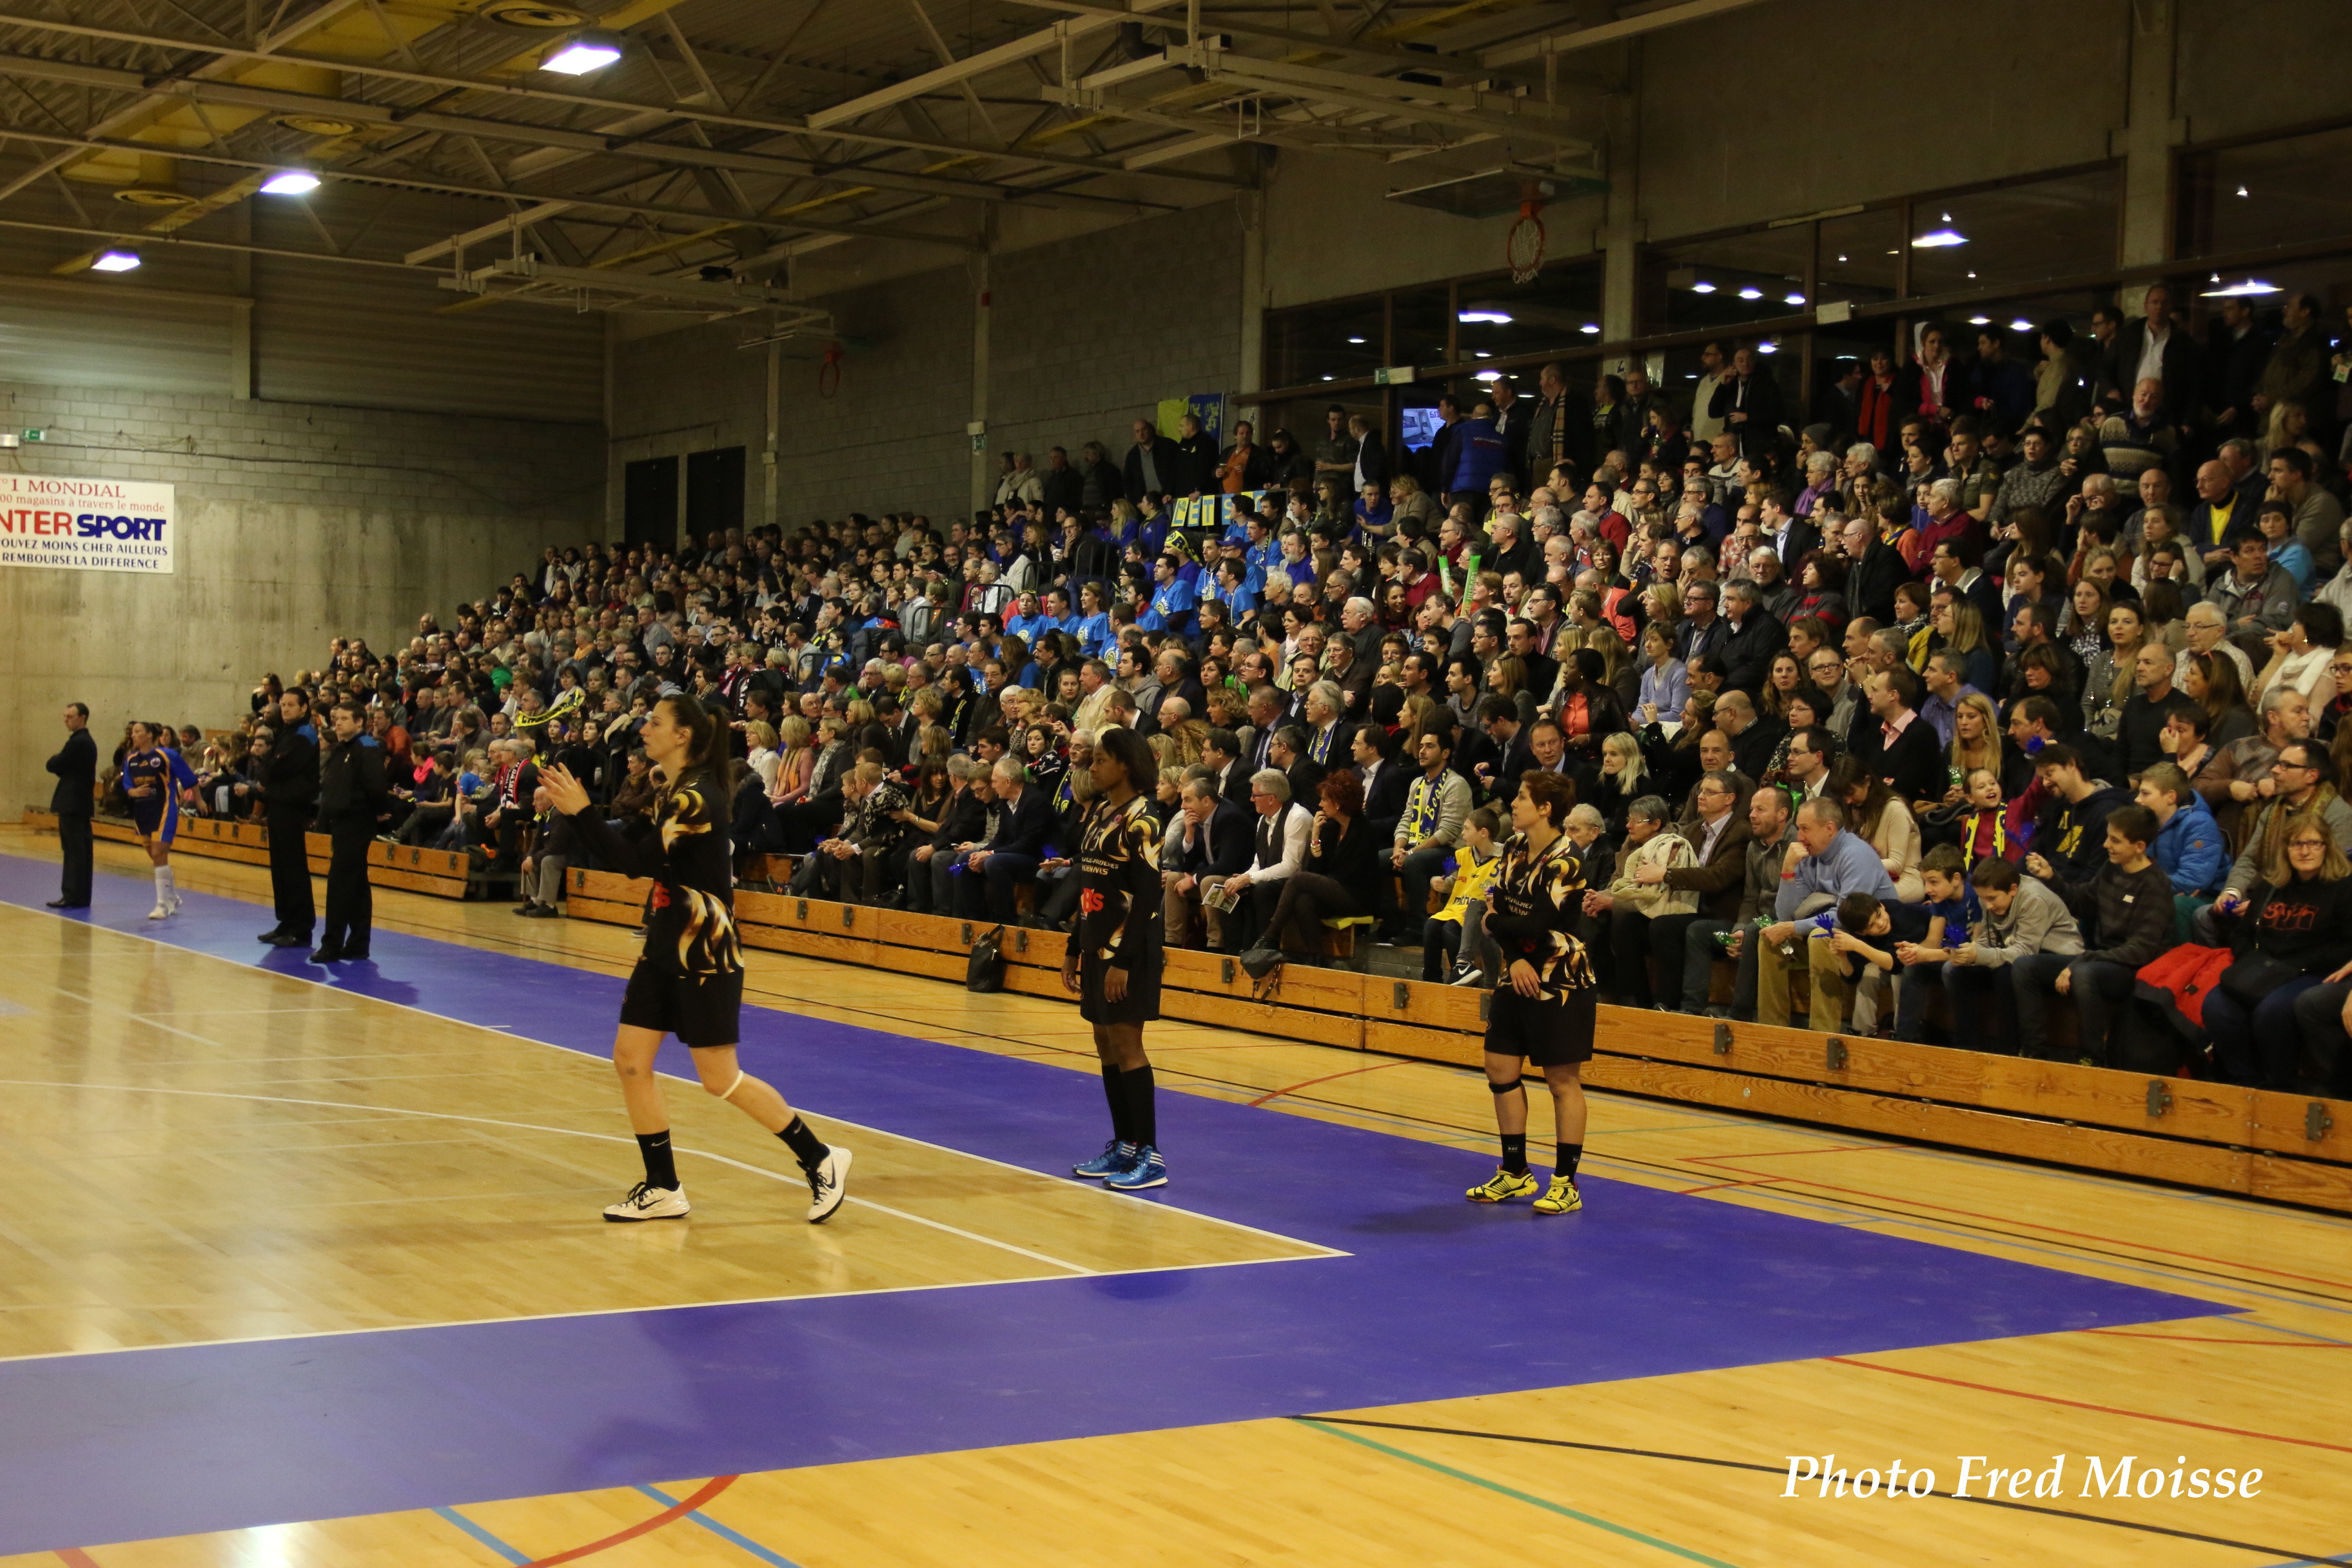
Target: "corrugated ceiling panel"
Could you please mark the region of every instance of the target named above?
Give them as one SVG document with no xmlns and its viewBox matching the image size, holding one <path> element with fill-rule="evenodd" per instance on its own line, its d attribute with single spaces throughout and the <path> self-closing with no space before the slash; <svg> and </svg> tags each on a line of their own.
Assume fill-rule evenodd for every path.
<svg viewBox="0 0 2352 1568">
<path fill-rule="evenodd" d="M 0 379 L 40 384 L 121 387 L 152 391 L 224 395 L 228 392 L 235 307 L 227 303 L 144 294 L 134 286 L 118 289 L 12 278 L 0 287 Z"/>
<path fill-rule="evenodd" d="M 263 398 L 347 405 L 594 422 L 603 418 L 603 318 L 545 306 L 493 305 L 449 313 L 441 310 L 460 297 L 436 288 L 431 275 L 411 276 L 373 268 L 260 258 L 255 264 L 255 392 Z"/>
</svg>

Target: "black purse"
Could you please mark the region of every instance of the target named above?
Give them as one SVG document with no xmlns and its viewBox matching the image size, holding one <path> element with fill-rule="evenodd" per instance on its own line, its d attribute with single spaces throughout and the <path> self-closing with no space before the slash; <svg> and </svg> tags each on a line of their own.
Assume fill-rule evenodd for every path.
<svg viewBox="0 0 2352 1568">
<path fill-rule="evenodd" d="M 2217 987 L 2250 1012 L 2280 985 L 2302 973 L 2295 966 L 2257 952 L 2234 960 L 2221 974 Z"/>
<path fill-rule="evenodd" d="M 976 940 L 969 952 L 966 983 L 967 990 L 973 993 L 994 993 L 1003 991 L 1004 964 L 1000 947 L 1000 939 L 1003 929 L 1000 926 Z"/>
</svg>

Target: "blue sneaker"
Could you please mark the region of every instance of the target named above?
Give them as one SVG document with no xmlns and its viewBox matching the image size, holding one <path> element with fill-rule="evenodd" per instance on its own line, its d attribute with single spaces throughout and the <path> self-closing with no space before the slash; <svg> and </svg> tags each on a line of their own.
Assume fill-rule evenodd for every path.
<svg viewBox="0 0 2352 1568">
<path fill-rule="evenodd" d="M 1168 1178 L 1165 1162 L 1156 1147 L 1146 1145 L 1138 1150 L 1132 1162 L 1127 1168 L 1106 1178 L 1105 1187 L 1121 1191 L 1135 1191 L 1166 1184 Z"/>
<path fill-rule="evenodd" d="M 1082 1178 L 1099 1179 L 1114 1176 L 1125 1171 L 1137 1161 L 1139 1152 L 1137 1145 L 1113 1141 L 1106 1143 L 1101 1153 L 1087 1162 L 1073 1166 L 1074 1174 Z"/>
</svg>

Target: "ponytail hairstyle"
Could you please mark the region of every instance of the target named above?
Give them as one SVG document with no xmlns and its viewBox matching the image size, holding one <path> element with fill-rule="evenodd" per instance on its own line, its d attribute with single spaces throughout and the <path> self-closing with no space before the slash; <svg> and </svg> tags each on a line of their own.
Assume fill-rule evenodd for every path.
<svg viewBox="0 0 2352 1568">
<path fill-rule="evenodd" d="M 720 770 L 725 756 L 721 749 L 723 721 L 720 710 L 707 707 L 692 695 L 679 691 L 659 699 L 656 706 L 668 706 L 673 721 L 689 733 L 688 754 L 676 777 L 668 782 L 672 790 L 683 787 L 688 779 L 698 773 L 714 775 L 714 782 L 724 782 Z"/>
</svg>

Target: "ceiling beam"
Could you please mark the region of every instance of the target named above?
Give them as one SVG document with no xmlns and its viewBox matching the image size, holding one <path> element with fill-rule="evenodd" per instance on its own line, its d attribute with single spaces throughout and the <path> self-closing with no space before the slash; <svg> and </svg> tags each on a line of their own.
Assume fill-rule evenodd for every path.
<svg viewBox="0 0 2352 1568">
<path fill-rule="evenodd" d="M 1138 20 L 1172 6 L 1176 0 L 1137 0 L 1131 9 L 1108 8 L 1022 37 L 885 88 L 810 113 L 805 120 L 812 130 L 830 130 L 908 100 L 950 89 L 976 76 L 1062 47 L 1065 43 L 1108 30 L 1124 21 Z"/>
<path fill-rule="evenodd" d="M 1672 4 L 1634 16 L 1599 26 L 1500 45 L 1483 51 L 1479 58 L 1486 66 L 1505 66 L 1550 54 L 1570 52 L 1612 43 L 1693 21 L 1698 21 L 1757 4 L 1761 0 L 1678 0 Z"/>
<path fill-rule="evenodd" d="M 1093 174 L 1117 176 L 1128 173 L 1119 164 L 1047 153 L 837 129 L 825 110 L 804 120 L 743 114 L 719 105 L 681 101 L 660 104 L 533 86 L 522 81 L 427 71 L 329 56 L 302 55 L 281 50 L 268 54 L 213 40 L 98 26 L 36 15 L 0 11 L 0 24 L 157 48 L 211 54 L 224 60 L 267 59 L 436 89 L 519 98 L 632 115 L 658 114 L 704 124 L 782 135 L 803 135 L 816 128 L 844 139 L 887 148 L 940 155 L 1003 158 Z M 194 77 L 124 72 L 133 84 L 123 89 L 163 95 L 179 92 Z M 1203 172 L 1168 172 L 1158 176 L 1235 187 L 1245 184 L 1237 178 Z M 1170 5 L 1175 0 L 1145 0 L 1145 4 Z M 363 107 L 350 100 L 314 100 Z"/>
<path fill-rule="evenodd" d="M 520 216 L 527 223 L 568 208 L 709 224 L 720 216 L 710 211 L 629 199 L 605 194 L 553 194 L 518 187 L 498 188 L 398 173 L 356 172 L 323 167 L 318 172 L 331 184 L 344 183 L 494 201 L 519 201 L 537 204 Z M 980 248 L 977 239 L 866 224 L 832 224 L 793 216 L 748 216 L 726 220 L 746 228 L 783 233 L 807 232 L 845 237 L 876 237 L 967 250 Z M 96 151 L 144 152 L 150 144 L 0 128 L 0 138 L 63 148 Z M 182 161 L 255 171 L 276 170 L 281 163 L 225 154 L 178 150 L 172 155 Z M 412 259 L 429 259 L 448 250 L 446 240 L 413 255 Z M 504 233 L 509 220 L 503 217 L 487 230 Z M 940 198 L 913 205 L 913 211 L 935 205 Z M 896 217 L 911 209 L 899 208 L 886 216 Z"/>
<path fill-rule="evenodd" d="M 193 100 L 334 117 L 365 125 L 443 132 L 530 146 L 548 147 L 697 168 L 712 168 L 901 190 L 925 195 L 1098 211 L 1108 207 L 1146 213 L 1171 210 L 1160 204 L 865 167 L 848 171 L 806 159 L 760 152 L 719 150 L 421 109 L 408 109 L 218 80 L 150 76 L 132 71 L 26 56 L 0 54 L 0 74 L 60 82 L 107 91 L 182 97 Z"/>
</svg>

